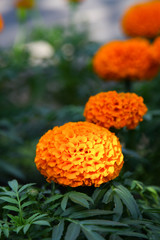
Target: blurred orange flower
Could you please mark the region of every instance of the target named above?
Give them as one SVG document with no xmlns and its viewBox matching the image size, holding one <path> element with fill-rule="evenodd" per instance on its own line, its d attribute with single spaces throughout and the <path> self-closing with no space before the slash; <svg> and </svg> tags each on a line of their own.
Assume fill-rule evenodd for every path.
<svg viewBox="0 0 160 240">
<path fill-rule="evenodd" d="M 156 60 L 160 65 L 160 37 L 157 37 L 153 43 L 152 46 L 153 53 Z"/>
<path fill-rule="evenodd" d="M 3 30 L 4 24 L 2 16 L 0 14 L 0 32 Z"/>
<path fill-rule="evenodd" d="M 104 127 L 108 129 L 112 127 L 119 129 L 125 127 L 125 125 L 128 129 L 132 129 L 136 128 L 140 121 L 143 121 L 143 115 L 147 112 L 147 108 L 145 104 L 143 102 L 143 98 L 138 96 L 134 93 L 118 93 L 115 91 L 110 91 L 108 92 L 103 92 L 89 98 L 89 100 L 85 106 L 84 115 L 87 121 L 98 125 Z"/>
<path fill-rule="evenodd" d="M 112 133 L 106 129 L 98 126 L 94 124 L 86 122 L 78 122 L 74 123 L 70 122 L 60 127 L 55 127 L 42 136 L 38 144 L 37 145 L 35 162 L 38 169 L 47 179 L 48 182 L 53 181 L 60 184 L 64 185 L 68 185 L 72 187 L 82 186 L 86 185 L 87 186 L 95 185 L 96 187 L 117 177 L 123 165 L 123 156 L 120 143 L 117 137 Z"/>
<path fill-rule="evenodd" d="M 156 0 L 152 1 L 151 1 L 134 5 L 127 10 L 122 19 L 122 27 L 124 31 L 128 36 L 132 36 L 133 37 L 138 36 L 150 38 L 153 38 L 160 34 L 160 1 Z"/>
<path fill-rule="evenodd" d="M 124 80 L 138 80 L 151 79 L 157 74 L 159 69 L 159 65 L 152 55 L 153 55 L 149 41 L 139 38 L 132 39 L 123 41 L 113 41 L 103 46 L 98 50 L 93 59 L 93 66 L 94 70 L 102 79 L 107 80 L 113 80 L 117 81 Z"/>
<path fill-rule="evenodd" d="M 34 7 L 35 5 L 35 0 L 16 0 L 15 5 L 17 8 L 23 8 L 30 9 Z"/>
</svg>

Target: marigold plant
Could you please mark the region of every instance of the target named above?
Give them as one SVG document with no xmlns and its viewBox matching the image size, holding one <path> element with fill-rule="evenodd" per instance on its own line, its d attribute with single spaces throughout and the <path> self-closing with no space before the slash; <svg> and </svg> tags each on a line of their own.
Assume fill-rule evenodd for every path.
<svg viewBox="0 0 160 240">
<path fill-rule="evenodd" d="M 23 8 L 30 9 L 34 7 L 35 5 L 35 0 L 16 0 L 15 5 L 17 8 Z"/>
<path fill-rule="evenodd" d="M 98 76 L 105 80 L 113 80 L 117 81 L 124 80 L 139 80 L 150 79 L 154 77 L 158 73 L 159 65 L 155 59 L 154 59 L 150 44 L 147 40 L 139 38 L 132 39 L 123 41 L 114 41 L 106 44 L 99 49 L 95 55 L 93 59 L 93 67 Z"/>
<path fill-rule="evenodd" d="M 108 92 L 103 92 L 96 95 L 95 96 L 91 96 L 85 107 L 84 114 L 85 117 L 88 122 L 91 122 L 108 129 L 112 127 L 119 129 L 125 127 L 125 125 L 128 129 L 132 129 L 136 128 L 139 123 L 139 122 L 143 120 L 143 115 L 147 112 L 147 108 L 145 104 L 143 102 L 143 98 L 138 96 L 134 93 L 118 93 L 115 91 L 110 91 Z"/>
<path fill-rule="evenodd" d="M 156 0 L 157 1 L 151 1 L 137 4 L 129 8 L 124 15 L 122 19 L 122 27 L 125 33 L 129 36 L 135 37 L 136 36 L 140 36 L 149 38 L 153 38 L 160 34 L 160 1 Z"/>
<path fill-rule="evenodd" d="M 0 33 L 3 29 L 4 24 L 2 16 L 0 14 Z"/>
<path fill-rule="evenodd" d="M 36 153 L 35 162 L 38 169 L 47 179 L 48 182 L 54 181 L 55 182 L 64 185 L 68 185 L 72 187 L 82 186 L 86 185 L 88 186 L 95 185 L 96 187 L 103 183 L 107 182 L 117 177 L 123 165 L 123 156 L 120 143 L 117 137 L 112 133 L 106 129 L 91 123 L 85 122 L 78 122 L 74 123 L 70 122 L 60 127 L 55 127 L 47 132 L 44 136 L 42 136 L 37 146 Z"/>
</svg>

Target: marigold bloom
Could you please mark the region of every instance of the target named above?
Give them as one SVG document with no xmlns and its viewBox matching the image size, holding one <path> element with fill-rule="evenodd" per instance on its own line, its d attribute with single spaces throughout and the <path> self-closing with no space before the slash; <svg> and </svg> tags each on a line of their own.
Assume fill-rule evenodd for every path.
<svg viewBox="0 0 160 240">
<path fill-rule="evenodd" d="M 153 43 L 152 45 L 152 49 L 153 51 L 154 57 L 159 64 L 160 64 L 160 37 L 157 37 Z"/>
<path fill-rule="evenodd" d="M 0 33 L 3 29 L 4 24 L 2 16 L 0 14 Z"/>
<path fill-rule="evenodd" d="M 132 39 L 123 41 L 114 41 L 104 45 L 98 50 L 93 59 L 93 66 L 94 70 L 102 79 L 107 80 L 113 80 L 117 81 L 129 79 L 127 80 L 139 80 L 150 79 L 154 77 L 158 73 L 159 65 L 154 58 L 149 41 L 139 38 Z"/>
<path fill-rule="evenodd" d="M 42 136 L 38 144 L 37 145 L 35 162 L 38 169 L 47 179 L 48 182 L 53 181 L 60 184 L 64 185 L 68 185 L 72 187 L 82 186 L 86 185 L 87 186 L 95 185 L 96 187 L 103 183 L 111 180 L 117 177 L 123 165 L 123 156 L 120 143 L 117 137 L 112 133 L 106 129 L 98 126 L 94 124 L 86 122 L 78 122 L 74 123 L 70 122 L 60 127 L 55 127 Z"/>
<path fill-rule="evenodd" d="M 34 7 L 35 5 L 35 0 L 16 0 L 15 5 L 17 8 L 23 8 L 30 9 Z"/>
<path fill-rule="evenodd" d="M 122 19 L 122 27 L 124 31 L 128 36 L 132 36 L 133 37 L 138 36 L 150 38 L 153 38 L 160 34 L 160 1 L 156 0 L 157 1 L 151 1 L 134 5 L 127 10 Z"/>
<path fill-rule="evenodd" d="M 138 96 L 134 93 L 118 93 L 115 91 L 111 91 L 107 92 L 103 92 L 89 98 L 89 100 L 85 106 L 84 115 L 87 121 L 98 125 L 104 127 L 108 129 L 112 127 L 119 129 L 125 127 L 125 125 L 128 129 L 132 129 L 136 128 L 139 123 L 139 122 L 143 120 L 143 115 L 147 112 L 147 108 L 145 104 L 143 102 L 143 98 Z"/>
</svg>

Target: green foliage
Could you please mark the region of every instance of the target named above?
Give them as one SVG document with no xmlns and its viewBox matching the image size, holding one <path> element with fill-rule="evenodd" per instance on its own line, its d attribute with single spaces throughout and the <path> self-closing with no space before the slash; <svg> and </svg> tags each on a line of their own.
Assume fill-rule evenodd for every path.
<svg viewBox="0 0 160 240">
<path fill-rule="evenodd" d="M 99 188 L 94 188 L 91 194 L 86 194 L 87 189 L 84 188 L 83 192 L 76 188 L 75 191 L 67 191 L 67 193 L 62 193 L 64 189 L 58 189 L 58 185 L 53 191 L 47 188 L 39 189 L 32 184 L 28 184 L 20 186 L 16 180 L 8 182 L 9 187 L 0 187 L 0 200 L 2 219 L 0 222 L 0 227 L 1 239 L 50 239 L 55 240 L 68 239 L 72 240 L 95 239 L 101 240 L 108 239 L 112 240 L 131 239 L 153 239 L 158 240 L 160 236 L 160 198 L 159 196 L 160 188 L 153 186 L 146 186 L 139 182 L 126 177 L 126 185 L 115 182 L 104 184 Z M 100 206 L 97 209 L 96 205 Z"/>
</svg>

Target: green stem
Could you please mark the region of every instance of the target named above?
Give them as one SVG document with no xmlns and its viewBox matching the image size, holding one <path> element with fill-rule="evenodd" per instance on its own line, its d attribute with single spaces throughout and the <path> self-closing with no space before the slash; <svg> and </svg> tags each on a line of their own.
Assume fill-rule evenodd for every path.
<svg viewBox="0 0 160 240">
<path fill-rule="evenodd" d="M 18 201 L 19 213 L 20 222 L 22 225 L 23 221 L 23 215 L 20 201 L 19 196 L 17 191 L 17 199 Z"/>
<path fill-rule="evenodd" d="M 125 92 L 131 92 L 132 90 L 132 84 L 130 80 L 128 79 L 126 79 L 125 82 Z"/>
</svg>

